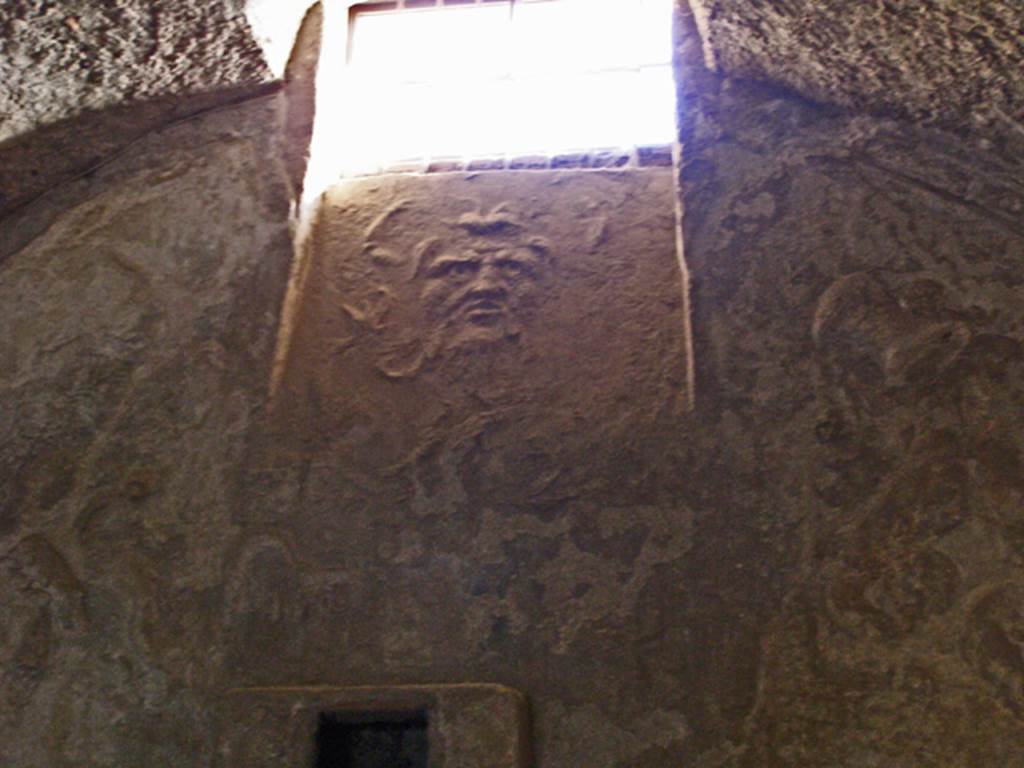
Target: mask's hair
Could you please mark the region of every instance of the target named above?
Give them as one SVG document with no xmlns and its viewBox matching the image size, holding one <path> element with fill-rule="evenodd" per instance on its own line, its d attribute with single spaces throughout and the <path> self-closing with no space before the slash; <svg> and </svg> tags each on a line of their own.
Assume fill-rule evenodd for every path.
<svg viewBox="0 0 1024 768">
<path fill-rule="evenodd" d="M 506 209 L 505 204 L 500 204 L 487 213 L 468 212 L 461 215 L 457 220 L 448 222 L 451 227 L 464 230 L 472 235 L 479 236 L 505 237 L 521 233 L 525 227 Z M 438 255 L 444 246 L 444 241 L 439 237 L 430 237 L 420 243 L 414 250 L 414 269 L 411 276 L 412 280 L 421 275 L 425 266 Z M 551 247 L 549 241 L 540 237 L 531 237 L 524 239 L 515 238 L 515 242 L 529 249 L 540 258 L 545 265 L 551 263 Z"/>
<path fill-rule="evenodd" d="M 387 231 L 391 229 L 390 225 L 394 224 L 394 220 L 401 214 L 410 209 L 411 205 L 411 201 L 407 199 L 402 199 L 389 206 L 379 215 L 374 219 L 364 232 L 364 240 L 369 241 L 375 240 L 378 234 L 382 234 L 386 240 Z"/>
<path fill-rule="evenodd" d="M 526 240 L 525 246 L 535 253 L 542 261 L 546 266 L 550 265 L 552 258 L 552 254 L 550 242 L 546 239 L 541 237 L 531 237 Z"/>
<path fill-rule="evenodd" d="M 516 233 L 523 229 L 522 225 L 511 215 L 500 206 L 489 213 L 483 214 L 476 212 L 463 213 L 454 224 L 474 235 L 492 235 Z"/>
<path fill-rule="evenodd" d="M 411 279 L 418 277 L 422 272 L 424 265 L 436 256 L 442 250 L 443 244 L 443 240 L 438 237 L 430 237 L 418 244 L 415 248 L 413 252 L 414 269 L 411 275 Z"/>
</svg>

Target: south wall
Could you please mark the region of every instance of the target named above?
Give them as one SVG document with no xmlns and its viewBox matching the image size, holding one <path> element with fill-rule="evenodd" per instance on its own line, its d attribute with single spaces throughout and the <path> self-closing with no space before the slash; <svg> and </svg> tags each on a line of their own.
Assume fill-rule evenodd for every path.
<svg viewBox="0 0 1024 768">
<path fill-rule="evenodd" d="M 692 76 L 684 94 L 683 236 L 692 282 L 696 408 L 662 422 L 649 439 L 658 459 L 621 465 L 651 503 L 556 508 L 547 516 L 477 517 L 470 529 L 453 517 L 377 530 L 375 520 L 355 516 L 347 560 L 333 567 L 317 562 L 254 513 L 289 495 L 297 478 L 245 472 L 268 407 L 270 371 L 291 260 L 288 190 L 276 159 L 276 104 L 263 99 L 157 133 L 96 174 L 5 220 L 0 283 L 4 309 L 2 429 L 0 758 L 13 766 L 219 765 L 225 729 L 217 714 L 224 691 L 249 682 L 284 684 L 491 681 L 517 687 L 530 697 L 538 766 L 971 766 L 1019 764 L 1024 693 L 1021 428 L 1022 424 L 1021 152 L 885 120 L 836 114 L 776 92 L 718 79 L 683 59 Z M 342 610 L 353 618 L 330 638 L 308 636 L 311 609 Z M 402 615 L 425 603 L 437 610 L 436 630 L 402 636 Z M 454 612 L 414 563 L 448 572 L 460 595 Z M 457 621 L 471 649 L 449 654 L 447 621 Z M 376 628 L 408 655 L 383 658 L 371 641 Z M 380 605 L 365 602 L 346 573 L 362 573 Z"/>
</svg>

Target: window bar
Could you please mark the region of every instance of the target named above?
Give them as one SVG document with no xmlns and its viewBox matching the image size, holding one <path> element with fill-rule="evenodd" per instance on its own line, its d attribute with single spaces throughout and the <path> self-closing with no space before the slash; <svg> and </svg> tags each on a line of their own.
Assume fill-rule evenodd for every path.
<svg viewBox="0 0 1024 768">
<path fill-rule="evenodd" d="M 517 0 L 392 0 L 388 2 L 359 4 L 355 6 L 359 11 L 372 10 L 392 10 L 415 9 L 445 6 L 484 5 L 498 2 L 513 3 Z M 367 7 L 377 5 L 389 7 L 379 9 Z"/>
</svg>

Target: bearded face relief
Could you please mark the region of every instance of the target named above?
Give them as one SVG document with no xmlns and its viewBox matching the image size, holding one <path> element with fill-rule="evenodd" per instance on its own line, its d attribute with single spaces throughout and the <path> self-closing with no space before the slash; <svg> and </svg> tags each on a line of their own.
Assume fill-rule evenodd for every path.
<svg viewBox="0 0 1024 768">
<path fill-rule="evenodd" d="M 345 465 L 397 462 L 413 451 L 419 423 L 425 431 L 462 419 L 470 430 L 477 410 L 485 409 L 491 419 L 506 418 L 508 408 L 523 411 L 508 423 L 535 417 L 547 431 L 556 415 L 571 421 L 580 439 L 591 439 L 578 423 L 592 412 L 594 433 L 605 431 L 604 416 L 617 409 L 648 418 L 686 403 L 688 355 L 681 330 L 686 327 L 676 244 L 672 174 L 571 174 L 554 171 L 534 174 L 428 174 L 421 177 L 392 176 L 354 180 L 327 190 L 310 229 L 280 337 L 280 414 L 302 413 L 325 443 L 352 445 Z M 582 396 L 596 404 L 590 409 L 576 407 Z M 654 214 L 647 201 L 661 200 Z"/>
<path fill-rule="evenodd" d="M 434 346 L 451 349 L 518 339 L 534 307 L 543 273 L 548 266 L 550 249 L 542 239 L 522 237 L 520 225 L 502 212 L 485 215 L 469 214 L 460 219 L 454 235 L 446 239 L 433 238 L 420 245 L 417 277 L 421 282 L 420 296 Z"/>
<path fill-rule="evenodd" d="M 436 256 L 430 259 L 424 273 L 424 283 L 421 294 L 424 310 L 447 347 L 457 347 L 467 343 L 499 341 L 518 338 L 524 313 L 528 313 L 543 263 L 541 254 L 537 249 L 505 243 L 477 240 L 454 248 L 437 247 Z"/>
</svg>

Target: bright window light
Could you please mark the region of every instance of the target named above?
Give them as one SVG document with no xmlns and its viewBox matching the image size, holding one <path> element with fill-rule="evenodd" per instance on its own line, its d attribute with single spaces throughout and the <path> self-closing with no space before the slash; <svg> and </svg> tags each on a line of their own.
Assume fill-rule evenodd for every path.
<svg viewBox="0 0 1024 768">
<path fill-rule="evenodd" d="M 327 112 L 328 129 L 318 131 L 320 145 L 330 145 L 335 172 L 344 175 L 371 173 L 411 160 L 553 154 L 581 150 L 671 144 L 675 134 L 674 108 L 675 92 L 671 65 L 671 0 L 461 0 L 457 2 L 405 1 L 353 5 L 348 14 L 346 56 L 329 57 L 321 62 L 318 112 Z"/>
</svg>

